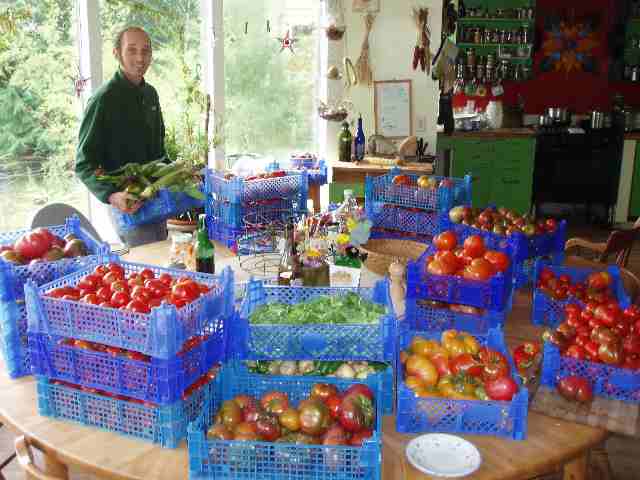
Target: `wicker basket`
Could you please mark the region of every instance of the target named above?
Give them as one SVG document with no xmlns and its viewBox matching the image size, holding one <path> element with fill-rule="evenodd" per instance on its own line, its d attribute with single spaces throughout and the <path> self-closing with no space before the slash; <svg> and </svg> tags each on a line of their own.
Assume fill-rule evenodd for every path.
<svg viewBox="0 0 640 480">
<path fill-rule="evenodd" d="M 388 269 L 392 262 L 396 259 L 405 264 L 410 260 L 417 260 L 428 248 L 427 244 L 409 240 L 391 239 L 373 239 L 358 248 L 367 254 L 367 258 L 365 262 L 367 269 L 379 275 L 384 276 L 388 274 Z"/>
</svg>

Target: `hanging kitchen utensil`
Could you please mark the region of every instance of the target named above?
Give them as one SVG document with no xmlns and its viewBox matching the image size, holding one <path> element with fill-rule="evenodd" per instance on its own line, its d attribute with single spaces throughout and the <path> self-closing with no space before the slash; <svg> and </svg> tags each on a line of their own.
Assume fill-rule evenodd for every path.
<svg viewBox="0 0 640 480">
<path fill-rule="evenodd" d="M 345 86 L 347 89 L 358 84 L 358 77 L 353 63 L 350 58 L 344 56 L 343 62 L 344 66 Z"/>
<path fill-rule="evenodd" d="M 342 75 L 339 70 L 335 65 L 331 65 L 328 69 L 326 77 L 331 80 L 338 80 L 342 78 Z"/>
<path fill-rule="evenodd" d="M 369 35 L 372 29 L 375 19 L 375 15 L 371 13 L 367 13 L 364 17 L 365 29 L 365 34 L 361 49 L 360 55 L 356 63 L 356 71 L 359 83 L 365 85 L 370 86 L 373 81 L 373 76 L 369 60 Z"/>
</svg>

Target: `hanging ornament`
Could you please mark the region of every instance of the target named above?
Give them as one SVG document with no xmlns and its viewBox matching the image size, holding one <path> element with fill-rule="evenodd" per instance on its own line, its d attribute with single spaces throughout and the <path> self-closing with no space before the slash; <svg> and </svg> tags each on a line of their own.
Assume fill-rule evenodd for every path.
<svg viewBox="0 0 640 480">
<path fill-rule="evenodd" d="M 75 77 L 71 77 L 73 84 L 74 91 L 77 98 L 80 98 L 86 87 L 91 77 L 86 78 L 82 77 L 78 66 L 78 72 Z"/>
<path fill-rule="evenodd" d="M 370 86 L 373 82 L 373 76 L 369 59 L 369 35 L 372 29 L 375 19 L 375 15 L 371 13 L 367 13 L 364 17 L 365 31 L 364 39 L 362 43 L 360 55 L 356 63 L 356 70 L 359 84 Z"/>
<path fill-rule="evenodd" d="M 293 44 L 298 40 L 292 37 L 291 38 L 290 31 L 288 30 L 283 38 L 277 38 L 281 45 L 280 53 L 286 49 L 290 49 L 292 53 L 295 53 L 293 49 Z"/>
</svg>

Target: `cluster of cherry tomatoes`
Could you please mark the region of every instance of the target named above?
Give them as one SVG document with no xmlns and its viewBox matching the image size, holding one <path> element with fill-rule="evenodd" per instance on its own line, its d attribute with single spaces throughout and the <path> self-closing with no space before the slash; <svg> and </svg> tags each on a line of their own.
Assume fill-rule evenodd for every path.
<svg viewBox="0 0 640 480">
<path fill-rule="evenodd" d="M 106 265 L 98 265 L 92 273 L 83 277 L 76 286 L 57 287 L 48 291 L 46 295 L 50 297 L 83 302 L 104 307 L 130 310 L 137 313 L 149 313 L 151 309 L 164 304 L 170 304 L 181 308 L 197 299 L 211 290 L 210 286 L 198 282 L 187 276 L 176 278 L 165 272 L 157 276 L 151 269 L 146 268 L 138 272 L 132 272 L 127 275 L 122 265 L 115 263 L 110 263 Z"/>
<path fill-rule="evenodd" d="M 442 397 L 463 400 L 487 400 L 510 401 L 518 390 L 518 386 L 511 376 L 511 369 L 507 359 L 502 353 L 481 345 L 472 335 L 454 330 L 447 330 L 442 333 L 440 342 L 418 336 L 413 337 L 406 351 L 400 352 L 400 360 L 404 367 L 404 381 L 406 386 L 414 392 L 415 396 L 423 398 Z"/>
<path fill-rule="evenodd" d="M 542 293 L 557 301 L 563 301 L 570 298 L 574 298 L 582 302 L 588 302 L 605 303 L 611 300 L 615 300 L 615 297 L 611 290 L 613 279 L 610 273 L 606 271 L 594 272 L 590 274 L 584 282 L 580 281 L 572 282 L 571 277 L 566 274 L 556 275 L 550 268 L 544 267 L 540 273 L 537 280 L 536 287 L 540 293 Z"/>
<path fill-rule="evenodd" d="M 128 359 L 147 363 L 151 362 L 151 356 L 135 351 L 84 340 L 69 338 L 59 340 L 59 345 L 73 347 L 91 352 L 102 353 L 106 353 L 114 357 L 120 357 Z M 190 338 L 186 341 L 181 350 L 177 355 L 180 356 L 184 355 L 195 348 L 202 343 L 206 341 L 209 337 L 208 335 L 198 335 Z"/>
<path fill-rule="evenodd" d="M 300 444 L 361 446 L 364 440 L 372 436 L 375 423 L 374 395 L 371 389 L 363 384 L 355 384 L 340 393 L 335 385 L 323 383 L 314 384 L 308 398 L 301 400 L 296 409 L 292 406 L 286 393 L 281 391 L 267 392 L 258 399 L 244 394 L 224 402 L 214 418 L 213 425 L 209 430 L 207 435 L 209 439 L 223 440 L 283 442 Z"/>
<path fill-rule="evenodd" d="M 504 272 L 509 268 L 511 261 L 509 256 L 504 252 L 487 249 L 481 235 L 471 235 L 464 240 L 463 245 L 459 246 L 457 235 L 452 231 L 445 231 L 434 237 L 433 244 L 438 251 L 433 255 L 429 255 L 426 259 L 426 269 L 428 273 L 436 275 L 448 275 L 459 276 L 469 280 L 480 281 L 485 281 L 500 272 Z"/>
</svg>

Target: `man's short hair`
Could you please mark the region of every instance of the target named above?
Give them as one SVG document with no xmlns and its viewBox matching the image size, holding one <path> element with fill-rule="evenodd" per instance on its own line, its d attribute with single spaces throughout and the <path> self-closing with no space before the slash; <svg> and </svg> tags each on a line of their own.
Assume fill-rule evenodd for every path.
<svg viewBox="0 0 640 480">
<path fill-rule="evenodd" d="M 115 38 L 114 43 L 114 47 L 117 51 L 121 51 L 122 43 L 122 39 L 125 33 L 132 31 L 138 31 L 143 33 L 149 37 L 148 33 L 141 27 L 137 26 L 127 26 L 118 32 Z"/>
</svg>

